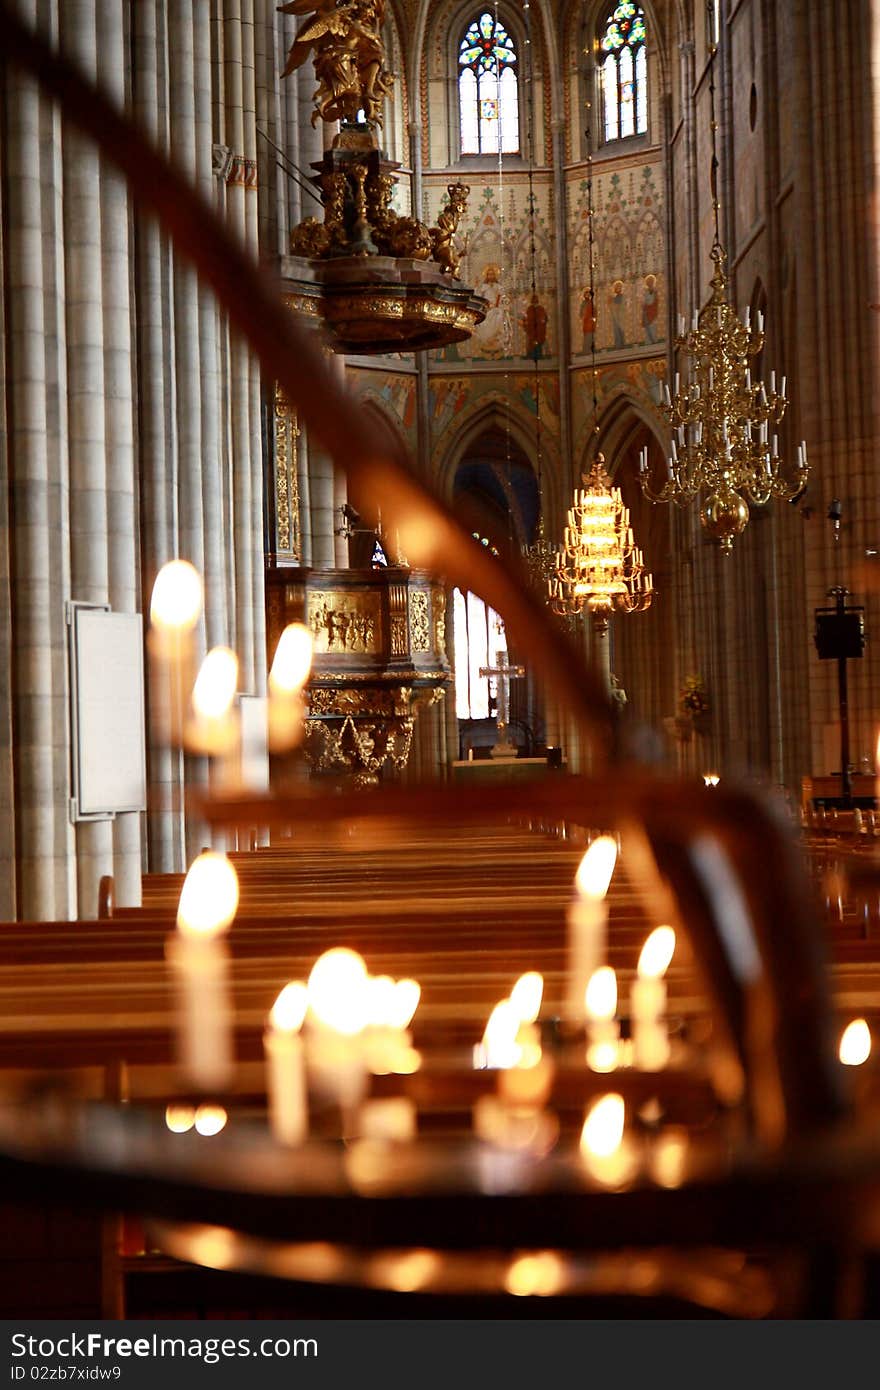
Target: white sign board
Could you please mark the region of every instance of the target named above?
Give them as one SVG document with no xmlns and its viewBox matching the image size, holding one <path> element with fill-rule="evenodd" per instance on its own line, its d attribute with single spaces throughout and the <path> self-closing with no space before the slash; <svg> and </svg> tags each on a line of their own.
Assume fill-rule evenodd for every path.
<svg viewBox="0 0 880 1390">
<path fill-rule="evenodd" d="M 70 605 L 70 637 L 73 764 L 72 820 L 105 819 L 118 813 L 144 810 L 146 805 L 145 747 L 145 718 L 142 615 L 115 613 L 106 608 L 74 603 Z"/>
</svg>

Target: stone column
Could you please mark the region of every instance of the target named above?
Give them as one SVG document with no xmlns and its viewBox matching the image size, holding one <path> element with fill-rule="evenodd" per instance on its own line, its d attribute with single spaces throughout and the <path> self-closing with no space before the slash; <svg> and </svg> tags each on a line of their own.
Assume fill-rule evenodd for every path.
<svg viewBox="0 0 880 1390">
<path fill-rule="evenodd" d="M 2 618 L 12 646 L 9 686 L 11 714 L 15 721 L 14 776 L 15 841 L 7 836 L 2 844 L 11 870 L 4 905 L 25 919 L 64 918 L 75 912 L 75 878 L 68 871 L 72 840 L 67 801 L 70 756 L 66 683 L 66 632 L 64 614 L 68 568 L 66 529 L 66 429 L 58 411 L 63 387 L 63 357 L 59 357 L 55 317 L 61 245 L 55 196 L 43 194 L 43 181 L 57 171 L 60 160 L 60 125 L 51 103 L 43 101 L 34 83 L 13 66 L 5 75 L 5 132 L 2 186 L 4 217 L 3 275 L 9 288 L 6 393 L 9 414 L 10 600 Z M 37 4 L 19 4 L 25 21 L 36 25 Z M 11 802 L 5 820 L 13 822 Z M 4 517 L 7 493 L 0 500 Z"/>
<path fill-rule="evenodd" d="M 102 287 L 103 279 L 99 158 L 94 144 L 70 126 L 64 127 L 64 220 L 65 322 L 67 346 L 67 404 L 70 459 L 70 513 L 71 593 L 74 600 L 101 603 L 109 602 L 106 425 L 104 411 L 104 361 Z M 96 917 L 99 880 L 113 870 L 112 823 L 108 820 L 76 823 L 78 915 Z M 60 8 L 62 48 L 94 81 L 98 40 L 94 0 L 73 0 Z"/>
<path fill-rule="evenodd" d="M 135 502 L 134 414 L 130 283 L 130 218 L 128 192 L 123 178 L 104 162 L 100 171 L 100 196 L 103 284 L 104 395 L 108 540 L 109 600 L 114 611 L 133 614 L 140 609 L 136 549 L 137 520 Z M 101 84 L 121 108 L 126 100 L 126 75 L 130 70 L 130 50 L 126 52 L 122 0 L 97 0 L 98 77 Z M 119 813 L 112 824 L 114 900 L 119 906 L 135 906 L 141 903 L 142 831 L 140 812 Z"/>
<path fill-rule="evenodd" d="M 140 531 L 142 578 L 142 611 L 148 624 L 150 594 L 157 571 L 167 560 L 178 558 L 175 364 L 171 351 L 173 318 L 171 292 L 173 257 L 164 234 L 160 233 L 154 222 L 135 215 L 135 292 L 138 388 L 138 453 L 140 488 Z M 133 43 L 137 58 L 133 74 L 133 101 L 136 116 L 159 146 L 167 146 L 169 119 L 167 6 L 160 0 L 145 0 L 133 9 Z M 182 758 L 155 737 L 148 719 L 148 867 L 155 872 L 181 871 L 185 866 Z"/>
</svg>

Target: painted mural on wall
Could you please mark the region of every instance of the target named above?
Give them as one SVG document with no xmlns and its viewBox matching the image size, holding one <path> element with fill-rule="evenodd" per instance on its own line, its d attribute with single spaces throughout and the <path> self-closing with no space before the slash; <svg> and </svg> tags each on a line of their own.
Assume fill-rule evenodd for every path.
<svg viewBox="0 0 880 1390">
<path fill-rule="evenodd" d="M 491 373 L 475 373 L 464 376 L 438 373 L 430 378 L 428 390 L 428 405 L 432 436 L 432 448 L 441 453 L 444 446 L 463 426 L 471 415 L 491 404 L 497 404 L 502 420 L 509 410 L 530 434 L 535 428 L 538 411 L 535 389 L 535 374 L 520 371 L 502 379 Z M 556 373 L 543 373 L 539 375 L 540 417 L 543 444 L 551 453 L 557 452 L 560 428 L 559 382 Z"/>
<path fill-rule="evenodd" d="M 652 163 L 593 174 L 595 299 L 591 304 L 589 292 L 589 228 L 586 178 L 569 186 L 572 295 L 571 322 L 573 356 L 589 356 L 594 329 L 597 355 L 645 350 L 665 341 L 666 294 L 665 257 L 658 165 Z"/>
<path fill-rule="evenodd" d="M 532 286 L 532 256 L 528 185 L 521 176 L 515 180 L 505 175 L 500 185 L 472 182 L 467 212 L 460 226 L 456 244 L 462 255 L 460 278 L 488 301 L 487 314 L 470 339 L 430 353 L 430 361 L 444 363 L 470 361 L 492 362 L 537 361 L 554 356 L 557 341 L 554 257 L 549 186 L 535 186 L 534 265 L 534 290 Z M 447 194 L 439 185 L 430 185 L 427 191 L 428 215 L 433 222 Z"/>
<path fill-rule="evenodd" d="M 416 438 L 416 380 L 414 375 L 378 369 L 374 370 L 358 366 L 348 366 L 346 370 L 347 381 L 361 399 L 373 403 L 385 414 L 405 437 L 411 449 L 415 450 Z"/>
<path fill-rule="evenodd" d="M 624 397 L 648 418 L 654 420 L 657 434 L 663 440 L 667 435 L 667 428 L 659 409 L 663 388 L 667 375 L 666 357 L 652 357 L 610 363 L 599 367 L 597 392 L 600 415 L 616 400 Z M 572 373 L 572 420 L 575 458 L 580 458 L 586 449 L 593 420 L 592 386 L 589 369 L 579 369 Z"/>
</svg>

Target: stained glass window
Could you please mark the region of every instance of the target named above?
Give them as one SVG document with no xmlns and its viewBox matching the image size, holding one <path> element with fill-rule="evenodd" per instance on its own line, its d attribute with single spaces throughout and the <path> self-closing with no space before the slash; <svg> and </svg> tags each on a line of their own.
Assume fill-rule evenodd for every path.
<svg viewBox="0 0 880 1390">
<path fill-rule="evenodd" d="M 601 53 L 600 77 L 604 123 L 605 142 L 647 132 L 647 66 L 645 45 L 646 35 L 645 17 L 641 7 L 630 0 L 620 0 L 608 19 L 600 43 Z"/>
<path fill-rule="evenodd" d="M 513 40 L 491 12 L 485 10 L 468 27 L 459 48 L 459 93 L 461 154 L 499 153 L 517 153 L 519 149 L 519 131 L 517 57 Z"/>
</svg>

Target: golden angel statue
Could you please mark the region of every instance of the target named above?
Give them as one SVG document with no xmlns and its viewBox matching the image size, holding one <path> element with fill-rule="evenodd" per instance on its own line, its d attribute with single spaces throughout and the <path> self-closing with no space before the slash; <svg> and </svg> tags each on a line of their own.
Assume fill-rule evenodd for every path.
<svg viewBox="0 0 880 1390">
<path fill-rule="evenodd" d="M 280 12 L 311 16 L 297 32 L 282 76 L 287 76 L 301 66 L 312 51 L 318 85 L 314 94 L 315 110 L 312 116 L 312 126 L 320 118 L 327 121 L 340 120 L 349 124 L 356 123 L 361 112 L 367 123 L 382 125 L 381 102 L 393 85 L 393 78 L 384 65 L 385 54 L 381 34 L 386 0 L 290 0 L 279 7 Z"/>
</svg>

